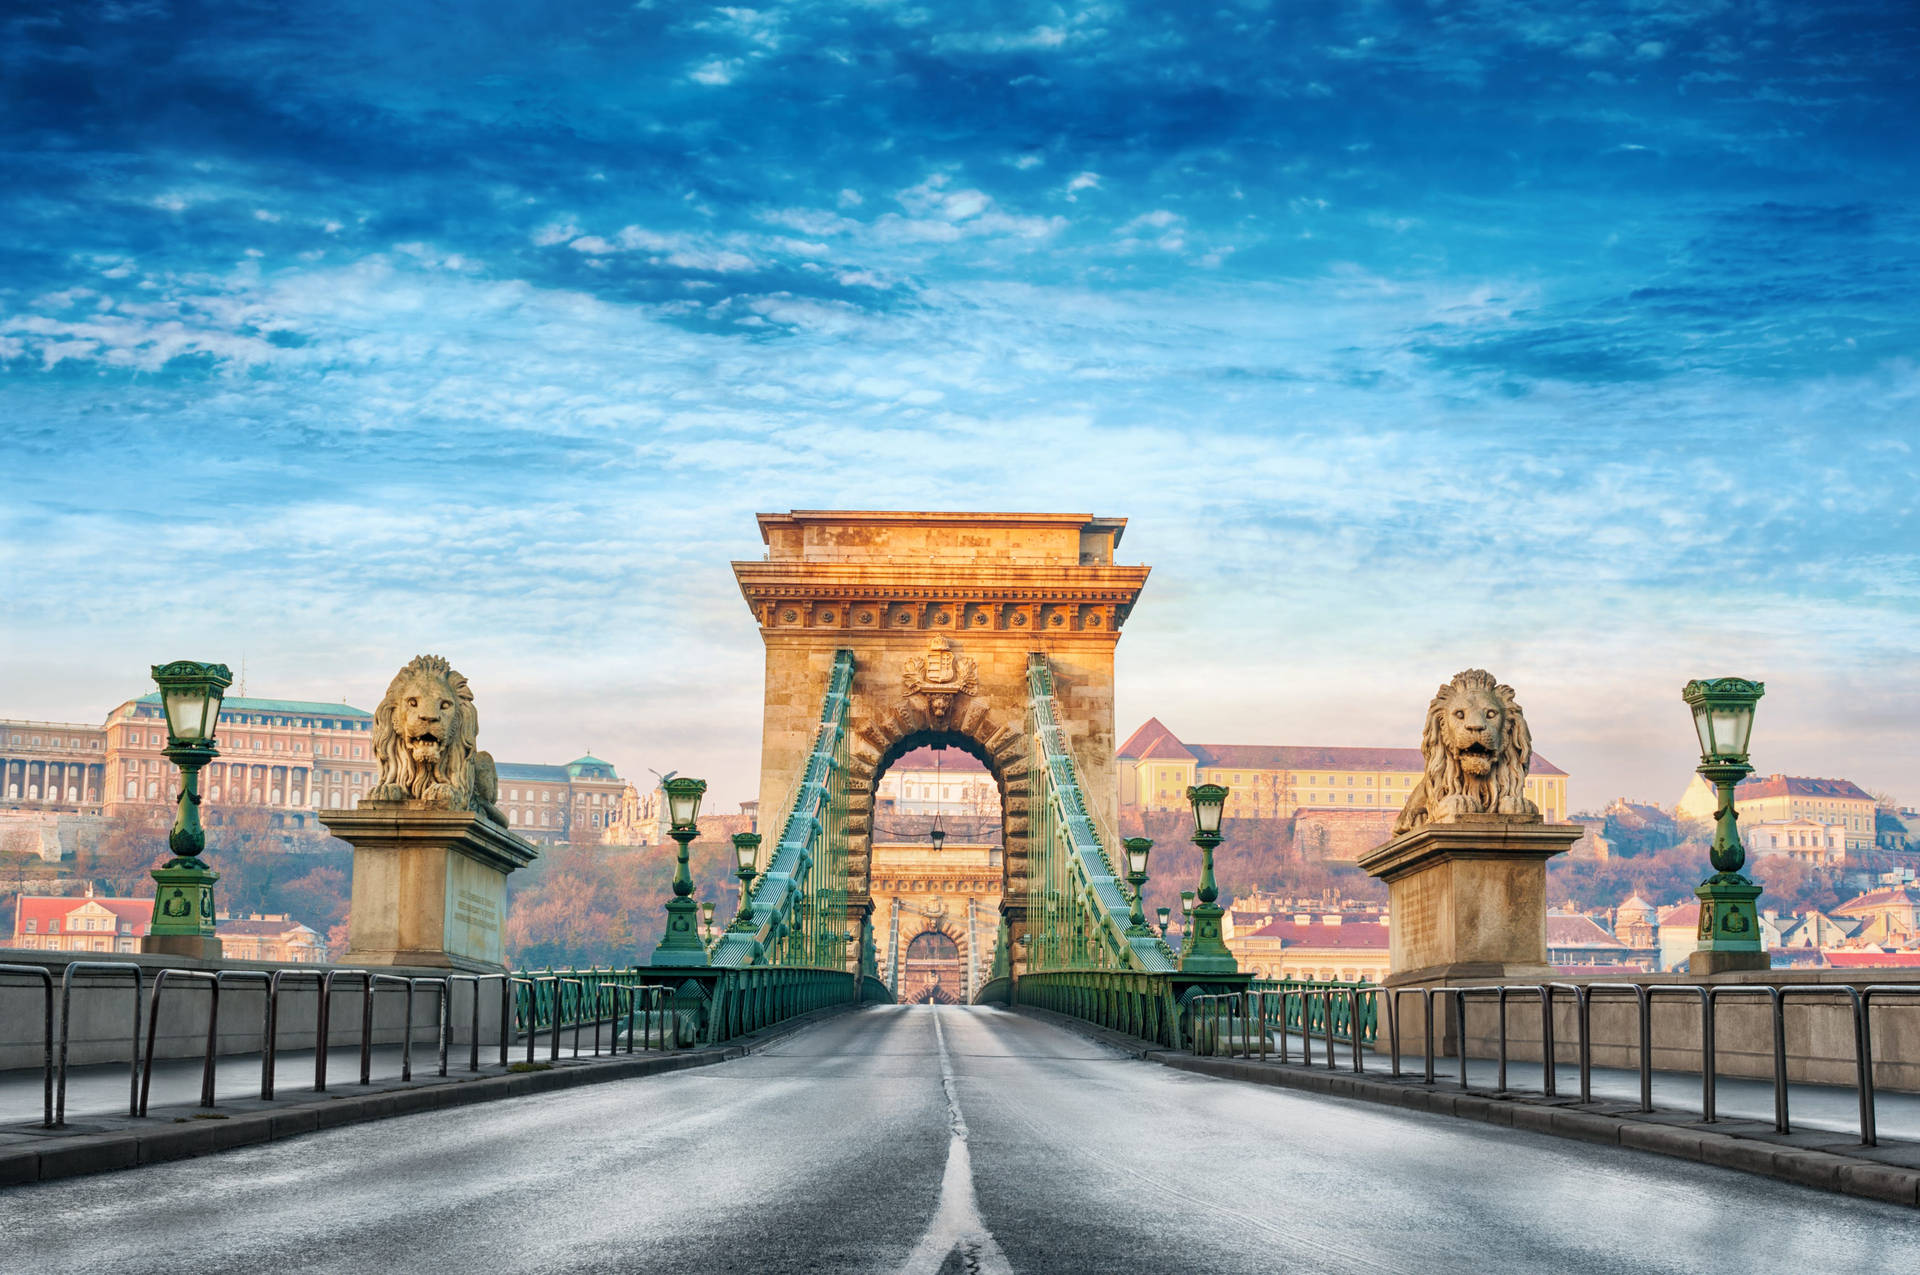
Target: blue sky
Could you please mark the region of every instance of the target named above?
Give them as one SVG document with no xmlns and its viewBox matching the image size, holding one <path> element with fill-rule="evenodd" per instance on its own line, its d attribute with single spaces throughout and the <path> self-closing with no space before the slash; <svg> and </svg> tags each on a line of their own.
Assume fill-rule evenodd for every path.
<svg viewBox="0 0 1920 1275">
<path fill-rule="evenodd" d="M 1485 664 L 1518 688 L 1543 753 L 1575 774 L 1575 803 L 1678 796 L 1691 763 L 1682 682 L 1732 672 L 1769 682 L 1754 749 L 1762 770 L 1844 775 L 1920 802 L 1920 418 L 1917 13 L 1905 3 L 1027 4 L 167 4 L 78 4 L 3 20 L 0 213 L 0 713 L 95 720 L 166 657 L 245 659 L 252 693 L 374 702 L 394 668 L 421 649 L 446 652 L 479 688 L 484 740 L 507 760 L 562 760 L 590 748 L 622 765 L 708 773 L 722 802 L 750 797 L 758 752 L 759 644 L 725 562 L 758 554 L 755 510 L 832 507 L 1065 509 L 1132 518 L 1121 556 L 1156 568 L 1121 646 L 1120 730 L 1153 713 L 1199 742 L 1414 744 L 1426 696 L 1458 667 Z"/>
</svg>

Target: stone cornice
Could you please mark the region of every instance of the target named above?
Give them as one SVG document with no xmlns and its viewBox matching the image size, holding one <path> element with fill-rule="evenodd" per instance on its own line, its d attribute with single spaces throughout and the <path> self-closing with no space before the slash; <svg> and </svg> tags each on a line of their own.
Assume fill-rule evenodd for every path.
<svg viewBox="0 0 1920 1275">
<path fill-rule="evenodd" d="M 1050 607 L 1073 608 L 1095 608 L 1110 617 L 1101 627 L 1116 631 L 1129 614 L 1152 570 L 1146 566 L 986 563 L 975 567 L 924 563 L 832 563 L 770 560 L 732 563 L 743 596 L 764 628 L 872 628 L 881 632 L 945 627 L 957 632 L 982 628 L 1039 630 L 1045 626 L 1033 609 Z M 807 608 L 807 613 L 783 622 L 777 608 Z M 961 614 L 941 620 L 933 605 L 945 603 Z M 821 603 L 838 607 L 824 623 L 816 617 Z M 982 626 L 970 612 L 979 608 L 991 611 L 990 622 Z M 867 620 L 859 619 L 861 605 L 879 610 Z M 912 617 L 905 625 L 898 620 L 902 608 Z M 892 607 L 894 615 L 878 614 Z"/>
</svg>

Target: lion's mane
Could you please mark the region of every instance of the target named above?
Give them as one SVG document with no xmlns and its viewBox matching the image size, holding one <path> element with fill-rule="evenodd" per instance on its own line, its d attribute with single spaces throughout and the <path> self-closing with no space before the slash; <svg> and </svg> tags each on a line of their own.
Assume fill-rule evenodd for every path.
<svg viewBox="0 0 1920 1275">
<path fill-rule="evenodd" d="M 1539 816 L 1537 807 L 1526 797 L 1526 783 L 1532 752 L 1531 733 L 1513 690 L 1483 670 L 1469 668 L 1438 688 L 1429 705 L 1422 734 L 1424 777 L 1413 790 L 1394 825 L 1393 836 L 1402 835 L 1431 822 L 1447 821 L 1462 814 L 1492 813 Z M 1459 755 L 1449 744 L 1445 727 L 1446 715 L 1460 695 L 1476 691 L 1489 692 L 1501 707 L 1503 722 L 1501 744 L 1485 777 L 1467 773 Z"/>
<path fill-rule="evenodd" d="M 477 749 L 478 719 L 469 682 L 443 656 L 421 655 L 412 660 L 395 675 L 374 715 L 372 747 L 380 770 L 373 796 L 384 799 L 409 799 L 444 804 L 451 809 L 474 809 L 501 823 L 505 821 L 493 804 L 497 799 L 497 783 L 491 757 Z M 417 686 L 431 694 L 443 691 L 453 706 L 438 755 L 429 760 L 416 759 L 396 723 L 408 692 Z"/>
</svg>

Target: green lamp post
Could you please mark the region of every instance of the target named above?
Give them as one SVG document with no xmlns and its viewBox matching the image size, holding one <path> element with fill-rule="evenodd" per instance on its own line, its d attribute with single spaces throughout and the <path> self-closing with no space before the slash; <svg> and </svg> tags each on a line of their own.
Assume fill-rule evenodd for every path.
<svg viewBox="0 0 1920 1275">
<path fill-rule="evenodd" d="M 672 885 L 674 897 L 665 904 L 668 915 L 666 934 L 653 953 L 652 964 L 670 966 L 705 966 L 709 964 L 708 953 L 697 931 L 698 904 L 692 899 L 693 885 L 689 870 L 689 845 L 698 835 L 697 818 L 700 800 L 706 788 L 705 780 L 676 777 L 663 782 L 669 809 L 669 834 L 677 843 L 676 867 Z"/>
<path fill-rule="evenodd" d="M 1147 866 L 1153 842 L 1146 838 L 1128 838 L 1123 843 L 1128 863 L 1128 880 L 1132 887 L 1130 926 L 1126 932 L 1130 936 L 1153 938 L 1153 931 L 1147 923 L 1143 905 L 1144 885 L 1148 879 Z"/>
<path fill-rule="evenodd" d="M 1747 756 L 1756 705 L 1764 693 L 1764 684 L 1740 678 L 1728 677 L 1688 682 L 1682 696 L 1692 711 L 1702 753 L 1697 773 L 1714 787 L 1717 795 L 1714 838 L 1709 859 L 1716 872 L 1694 891 L 1700 902 L 1698 944 L 1689 961 L 1689 972 L 1695 975 L 1770 967 L 1770 958 L 1762 939 L 1756 901 L 1763 889 L 1740 873 L 1746 858 L 1737 825 L 1736 790 L 1739 782 L 1753 772 Z"/>
<path fill-rule="evenodd" d="M 220 878 L 201 859 L 206 843 L 200 816 L 199 771 L 218 755 L 215 736 L 223 693 L 233 680 L 226 665 L 176 661 L 150 669 L 159 687 L 167 723 L 168 743 L 163 754 L 181 770 L 181 789 L 177 815 L 167 841 L 174 857 L 151 872 L 157 885 L 150 931 L 142 944 L 142 952 L 217 959 L 222 949 L 216 934 L 213 884 Z"/>
<path fill-rule="evenodd" d="M 1203 869 L 1195 905 L 1191 914 L 1193 938 L 1180 962 L 1182 972 L 1201 974 L 1233 974 L 1238 972 L 1237 962 L 1225 944 L 1222 933 L 1224 912 L 1216 903 L 1218 892 L 1213 869 L 1213 852 L 1221 840 L 1219 829 L 1229 789 L 1219 784 L 1203 784 L 1187 788 L 1195 819 L 1194 843 L 1203 851 Z"/>
<path fill-rule="evenodd" d="M 751 932 L 755 929 L 754 914 L 750 889 L 757 874 L 757 854 L 762 838 L 758 833 L 735 833 L 732 838 L 737 860 L 736 876 L 740 879 L 740 898 L 735 917 L 728 928 L 734 932 Z"/>
<path fill-rule="evenodd" d="M 1182 891 L 1180 895 L 1181 916 L 1183 931 L 1183 938 L 1181 952 L 1183 956 L 1191 948 L 1193 936 L 1192 913 L 1196 901 L 1194 891 Z"/>
<path fill-rule="evenodd" d="M 1161 939 L 1165 942 L 1169 928 L 1171 909 L 1166 906 L 1162 906 L 1157 909 L 1158 928 Z"/>
<path fill-rule="evenodd" d="M 703 941 L 710 948 L 713 940 L 713 920 L 716 904 L 710 900 L 703 900 L 700 904 L 700 911 L 703 935 Z"/>
</svg>

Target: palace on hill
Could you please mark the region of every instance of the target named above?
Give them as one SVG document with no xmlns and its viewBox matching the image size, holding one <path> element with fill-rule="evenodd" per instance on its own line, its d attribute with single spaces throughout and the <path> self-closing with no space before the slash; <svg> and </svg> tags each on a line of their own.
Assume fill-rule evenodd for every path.
<svg viewBox="0 0 1920 1275">
<path fill-rule="evenodd" d="M 1393 812 L 1403 805 L 1424 771 L 1421 749 L 1276 745 L 1218 745 L 1183 742 L 1156 718 L 1149 718 L 1117 751 L 1121 804 L 1147 810 L 1186 810 L 1186 788 L 1197 783 L 1217 783 L 1229 787 L 1227 817 L 1291 818 L 1302 812 Z M 1568 818 L 1567 773 L 1534 752 L 1526 792 L 1548 822 L 1560 822 Z"/>
<path fill-rule="evenodd" d="M 374 784 L 378 769 L 372 753 L 372 713 L 348 704 L 231 696 L 223 700 L 217 736 L 219 757 L 201 773 L 207 822 L 218 825 L 228 814 L 250 809 L 267 814 L 271 827 L 317 831 L 320 809 L 352 809 Z M 167 728 L 157 691 L 119 704 L 98 724 L 0 719 L 0 810 L 81 816 L 118 815 L 142 807 L 171 807 L 177 796 L 177 771 L 163 755 Z M 611 764 L 588 754 L 562 765 L 498 762 L 500 806 L 517 833 L 537 842 L 601 843 L 628 787 Z"/>
</svg>

